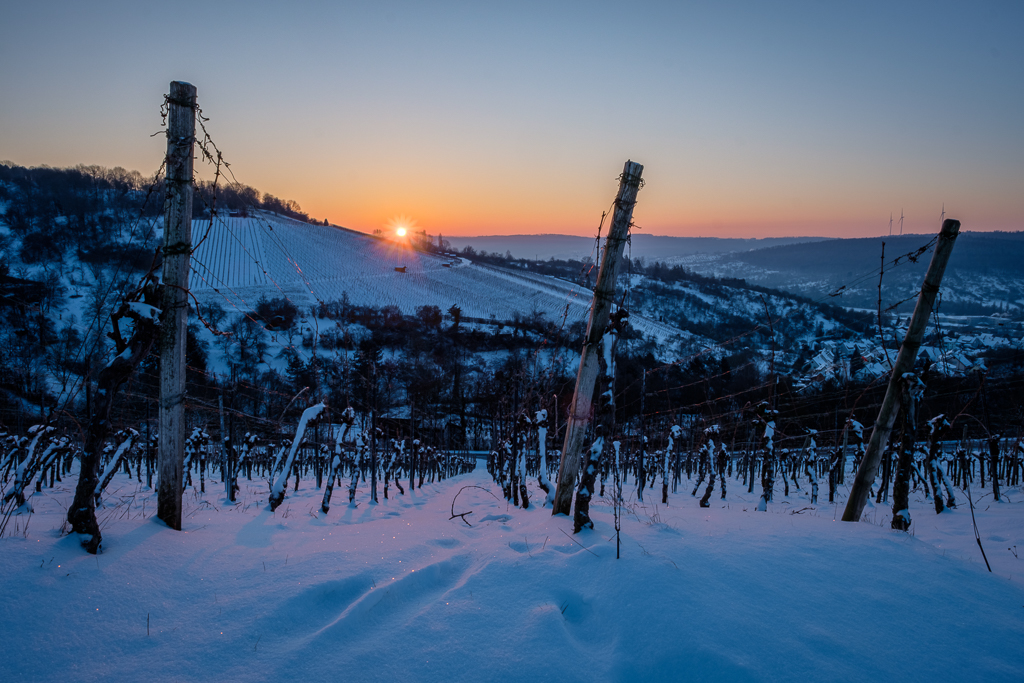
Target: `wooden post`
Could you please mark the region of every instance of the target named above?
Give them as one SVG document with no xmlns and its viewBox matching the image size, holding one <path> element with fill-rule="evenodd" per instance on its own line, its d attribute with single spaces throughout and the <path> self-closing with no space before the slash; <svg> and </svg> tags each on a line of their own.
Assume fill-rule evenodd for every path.
<svg viewBox="0 0 1024 683">
<path fill-rule="evenodd" d="M 960 221 L 945 219 L 905 337 L 892 370 L 886 393 L 872 432 L 868 446 L 852 485 L 848 502 L 842 517 L 843 521 L 859 521 L 877 473 L 883 450 L 888 442 L 894 422 L 900 407 L 900 382 L 904 374 L 912 371 L 942 278 L 960 228 Z"/>
<path fill-rule="evenodd" d="M 170 94 L 167 100 L 168 118 L 166 173 L 166 192 L 162 281 L 164 289 L 160 343 L 160 388 L 158 470 L 159 474 L 158 517 L 173 529 L 180 530 L 185 429 L 184 413 L 186 332 L 188 309 L 187 293 L 191 238 L 193 159 L 196 101 L 196 88 L 191 84 L 175 81 L 170 84 Z"/>
<path fill-rule="evenodd" d="M 221 443 L 222 477 L 224 481 L 226 498 L 231 502 L 235 502 L 235 472 L 234 463 L 229 452 L 233 445 L 230 440 L 225 424 L 223 400 L 223 388 L 218 396 Z"/>
<path fill-rule="evenodd" d="M 600 344 L 609 322 L 615 291 L 615 286 L 638 192 L 642 183 L 643 165 L 628 160 L 622 173 L 611 226 L 605 245 L 592 303 L 591 313 L 580 362 L 574 396 L 568 412 L 568 422 L 560 463 L 558 480 L 552 514 L 570 514 L 573 494 L 580 465 L 580 457 L 591 419 L 594 388 L 599 369 Z"/>
</svg>

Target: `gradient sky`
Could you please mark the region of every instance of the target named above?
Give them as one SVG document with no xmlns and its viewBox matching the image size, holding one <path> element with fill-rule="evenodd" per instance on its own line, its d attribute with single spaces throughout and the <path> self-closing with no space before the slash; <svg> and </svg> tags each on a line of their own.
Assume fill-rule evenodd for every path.
<svg viewBox="0 0 1024 683">
<path fill-rule="evenodd" d="M 171 79 L 195 83 L 211 134 L 242 183 L 296 202 L 314 217 L 369 232 L 404 214 L 432 234 L 593 233 L 627 158 L 643 163 L 646 181 L 633 219 L 649 234 L 758 237 L 789 235 L 864 236 L 888 233 L 889 213 L 906 213 L 905 232 L 935 231 L 943 207 L 968 230 L 1023 230 L 1024 220 L 1024 2 L 561 3 L 557 2 L 194 2 L 0 0 L 0 158 L 24 165 L 100 164 L 154 173 L 163 157 L 159 109 Z"/>
</svg>

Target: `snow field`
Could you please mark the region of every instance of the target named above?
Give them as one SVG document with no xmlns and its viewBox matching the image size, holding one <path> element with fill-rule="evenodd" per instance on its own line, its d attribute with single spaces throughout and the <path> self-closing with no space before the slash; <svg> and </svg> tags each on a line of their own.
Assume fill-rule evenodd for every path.
<svg viewBox="0 0 1024 683">
<path fill-rule="evenodd" d="M 0 679 L 41 681 L 150 680 L 228 681 L 349 680 L 481 681 L 526 677 L 570 681 L 710 681 L 1019 680 L 1024 662 L 1024 599 L 1019 562 L 1006 551 L 991 575 L 977 556 L 967 508 L 935 516 L 922 500 L 912 502 L 917 537 L 870 523 L 833 522 L 833 505 L 811 506 L 800 492 L 772 503 L 767 513 L 753 513 L 756 496 L 733 484 L 728 499 L 702 510 L 683 484 L 667 506 L 629 502 L 623 524 L 622 559 L 616 560 L 611 508 L 597 497 L 592 508 L 596 529 L 571 537 L 572 521 L 543 509 L 520 510 L 507 505 L 481 465 L 476 471 L 371 505 L 365 485 L 359 489 L 356 509 L 339 502 L 327 516 L 318 512 L 321 493 L 308 479 L 273 514 L 268 510 L 266 482 L 244 482 L 238 505 L 226 504 L 215 481 L 208 481 L 208 493 L 186 492 L 183 532 L 172 532 L 153 519 L 155 495 L 119 473 L 100 512 L 105 552 L 91 557 L 59 532 L 75 482 L 35 495 L 28 531 L 0 540 L 0 620 L 5 648 L 0 661 Z M 1022 545 L 1020 503 L 979 504 L 978 517 L 990 559 L 1001 552 L 993 537 Z M 531 480 L 531 501 L 544 498 Z M 470 520 L 450 519 L 452 507 Z"/>
</svg>

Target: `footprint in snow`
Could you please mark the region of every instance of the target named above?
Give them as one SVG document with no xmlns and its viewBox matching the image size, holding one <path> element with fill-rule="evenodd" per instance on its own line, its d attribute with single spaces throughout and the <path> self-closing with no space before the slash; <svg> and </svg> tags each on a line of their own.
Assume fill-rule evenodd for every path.
<svg viewBox="0 0 1024 683">
<path fill-rule="evenodd" d="M 513 520 L 512 516 L 503 514 L 501 515 L 487 515 L 479 519 L 480 522 L 490 521 L 507 522 Z"/>
</svg>

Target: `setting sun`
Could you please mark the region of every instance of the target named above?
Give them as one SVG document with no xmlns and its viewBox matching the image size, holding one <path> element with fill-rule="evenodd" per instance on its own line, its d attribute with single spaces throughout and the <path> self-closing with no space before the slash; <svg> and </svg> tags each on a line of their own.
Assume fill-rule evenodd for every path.
<svg viewBox="0 0 1024 683">
<path fill-rule="evenodd" d="M 410 233 L 414 232 L 417 226 L 416 220 L 403 214 L 394 217 L 389 220 L 386 225 L 387 231 L 393 234 L 398 238 L 403 239 L 407 237 Z"/>
</svg>

